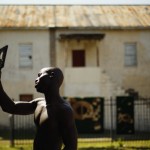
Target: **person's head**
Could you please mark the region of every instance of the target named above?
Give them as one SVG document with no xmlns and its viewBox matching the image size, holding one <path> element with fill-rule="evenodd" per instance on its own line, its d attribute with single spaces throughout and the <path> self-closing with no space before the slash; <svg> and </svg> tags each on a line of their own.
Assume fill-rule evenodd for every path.
<svg viewBox="0 0 150 150">
<path fill-rule="evenodd" d="M 63 75 L 62 71 L 59 68 L 55 67 L 48 67 L 41 69 L 36 80 L 35 81 L 35 87 L 38 92 L 44 93 L 59 89 L 59 88 L 61 85 L 63 81 L 64 76 Z"/>
</svg>

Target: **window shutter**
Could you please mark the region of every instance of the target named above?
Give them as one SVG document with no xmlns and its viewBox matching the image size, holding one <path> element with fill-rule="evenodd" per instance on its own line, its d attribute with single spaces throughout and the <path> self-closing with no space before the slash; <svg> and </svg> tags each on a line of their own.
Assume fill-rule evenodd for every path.
<svg viewBox="0 0 150 150">
<path fill-rule="evenodd" d="M 125 46 L 125 66 L 136 66 L 137 64 L 137 53 L 136 44 L 134 43 L 126 43 Z"/>
<path fill-rule="evenodd" d="M 19 61 L 20 67 L 32 67 L 32 44 L 20 44 L 19 47 L 20 54 L 19 57 Z"/>
</svg>

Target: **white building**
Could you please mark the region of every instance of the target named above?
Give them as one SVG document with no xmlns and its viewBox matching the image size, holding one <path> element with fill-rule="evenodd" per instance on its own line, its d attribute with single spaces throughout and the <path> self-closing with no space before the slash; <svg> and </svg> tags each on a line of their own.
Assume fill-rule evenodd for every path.
<svg viewBox="0 0 150 150">
<path fill-rule="evenodd" d="M 97 96 L 107 98 L 114 97 L 118 95 L 126 95 L 125 90 L 132 89 L 142 97 L 150 97 L 150 41 L 150 6 L 78 6 L 74 5 L 68 6 L 35 6 L 8 5 L 0 7 L 0 47 L 7 45 L 9 46 L 6 61 L 5 67 L 2 71 L 2 79 L 5 90 L 12 99 L 17 100 L 35 98 L 41 95 L 36 92 L 34 88 L 34 82 L 38 72 L 42 67 L 49 66 L 58 66 L 63 70 L 65 78 L 61 91 L 62 96 L 77 97 L 93 97 Z M 4 121 L 0 122 L 6 124 L 6 118 L 2 117 Z M 0 115 L 4 116 L 5 113 L 1 112 Z"/>
</svg>

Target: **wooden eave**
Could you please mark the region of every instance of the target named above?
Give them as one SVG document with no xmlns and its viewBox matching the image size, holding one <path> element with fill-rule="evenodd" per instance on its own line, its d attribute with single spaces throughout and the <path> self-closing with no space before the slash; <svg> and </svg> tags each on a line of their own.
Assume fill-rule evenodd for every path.
<svg viewBox="0 0 150 150">
<path fill-rule="evenodd" d="M 60 34 L 59 37 L 60 40 L 75 40 L 73 39 L 78 40 L 102 40 L 104 38 L 105 34 L 98 34 L 92 33 L 86 34 L 80 33 L 78 34 Z"/>
</svg>

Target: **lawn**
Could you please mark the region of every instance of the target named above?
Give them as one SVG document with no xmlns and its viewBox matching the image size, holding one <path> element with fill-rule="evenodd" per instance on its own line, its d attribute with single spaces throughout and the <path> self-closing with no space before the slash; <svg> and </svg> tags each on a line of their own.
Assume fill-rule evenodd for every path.
<svg viewBox="0 0 150 150">
<path fill-rule="evenodd" d="M 79 140 L 78 145 L 78 150 L 150 150 L 150 140 L 140 141 L 125 141 L 117 140 L 119 141 L 111 142 L 97 142 L 99 141 L 94 142 L 90 141 L 92 142 L 86 142 L 82 141 L 81 143 Z M 0 140 L 0 150 L 32 150 L 32 146 L 31 141 L 29 143 L 31 144 L 25 144 L 27 143 L 21 144 L 16 144 L 15 147 L 10 147 L 10 142 L 8 141 Z"/>
</svg>

